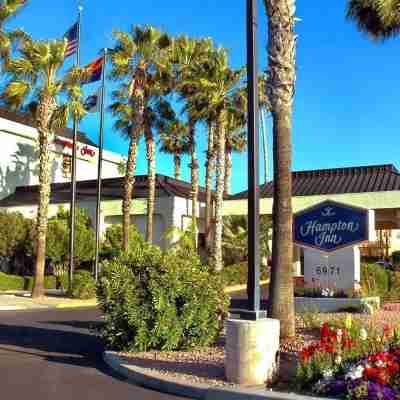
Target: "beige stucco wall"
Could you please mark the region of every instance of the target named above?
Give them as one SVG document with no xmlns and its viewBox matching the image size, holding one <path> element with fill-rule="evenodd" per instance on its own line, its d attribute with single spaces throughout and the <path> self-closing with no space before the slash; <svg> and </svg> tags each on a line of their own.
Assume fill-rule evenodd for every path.
<svg viewBox="0 0 400 400">
<path fill-rule="evenodd" d="M 38 184 L 38 160 L 37 137 L 37 129 L 2 118 L 0 118 L 0 147 L 1 151 L 0 164 L 0 200 L 14 192 L 17 186 L 35 185 Z M 77 160 L 77 180 L 97 179 L 98 148 L 80 143 L 78 143 Z M 71 149 L 55 143 L 53 138 L 50 145 L 51 157 L 51 182 L 69 182 L 71 178 L 65 178 L 62 172 L 63 154 L 71 155 Z M 118 169 L 118 165 L 123 158 L 119 155 L 107 151 L 103 152 L 103 163 L 102 178 L 119 177 Z M 82 155 L 81 151 L 85 146 L 89 149 L 94 152 L 94 156 L 87 154 Z M 73 142 L 65 137 L 65 141 Z"/>
<path fill-rule="evenodd" d="M 178 235 L 173 235 L 168 238 L 166 236 L 166 231 L 172 226 L 181 229 L 185 229 L 191 221 L 191 202 L 184 198 L 176 197 L 161 197 L 156 199 L 155 207 L 154 226 L 154 243 L 164 248 L 168 247 L 171 243 L 179 237 Z M 117 224 L 122 222 L 122 200 L 108 200 L 102 202 L 101 206 L 100 223 L 100 232 L 103 234 L 108 227 L 113 224 Z M 137 226 L 142 235 L 145 235 L 147 212 L 147 199 L 135 199 L 132 203 L 131 210 L 132 220 Z M 11 212 L 19 212 L 27 218 L 36 219 L 37 205 L 28 205 L 26 206 L 7 207 L 6 209 Z M 96 201 L 86 201 L 84 202 L 79 202 L 78 207 L 86 208 L 94 224 L 96 216 Z M 49 209 L 49 217 L 56 215 L 60 207 L 69 210 L 69 203 L 63 204 L 50 204 Z M 204 204 L 199 204 L 199 212 L 203 208 Z M 200 223 L 200 233 L 202 231 Z"/>
</svg>

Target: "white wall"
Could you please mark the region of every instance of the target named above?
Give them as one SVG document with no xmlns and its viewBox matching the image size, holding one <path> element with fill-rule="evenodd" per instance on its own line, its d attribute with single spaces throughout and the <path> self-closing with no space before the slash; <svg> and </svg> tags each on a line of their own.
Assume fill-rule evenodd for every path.
<svg viewBox="0 0 400 400">
<path fill-rule="evenodd" d="M 14 192 L 17 186 L 34 185 L 38 184 L 38 157 L 37 134 L 36 129 L 31 127 L 2 118 L 0 118 L 0 200 Z M 82 180 L 97 179 L 97 171 L 98 149 L 95 147 L 78 143 L 77 160 L 77 179 Z M 52 182 L 69 182 L 70 178 L 63 177 L 62 167 L 63 159 L 63 154 L 71 155 L 71 149 L 63 145 L 55 142 L 55 136 L 51 141 L 51 176 Z M 104 150 L 103 157 L 103 167 L 102 178 L 118 177 L 118 164 L 123 158 L 118 155 Z M 83 154 L 85 146 L 92 154 Z M 71 143 L 71 139 L 63 138 L 64 141 Z"/>
</svg>

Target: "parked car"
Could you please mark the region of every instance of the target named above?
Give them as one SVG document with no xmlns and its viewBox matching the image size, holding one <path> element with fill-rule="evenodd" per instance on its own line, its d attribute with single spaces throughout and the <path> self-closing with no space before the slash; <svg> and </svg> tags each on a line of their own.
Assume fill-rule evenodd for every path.
<svg viewBox="0 0 400 400">
<path fill-rule="evenodd" d="M 380 261 L 376 262 L 376 265 L 378 265 L 386 269 L 394 270 L 392 269 L 394 269 L 393 264 L 387 261 L 381 260 L 383 261 Z"/>
</svg>

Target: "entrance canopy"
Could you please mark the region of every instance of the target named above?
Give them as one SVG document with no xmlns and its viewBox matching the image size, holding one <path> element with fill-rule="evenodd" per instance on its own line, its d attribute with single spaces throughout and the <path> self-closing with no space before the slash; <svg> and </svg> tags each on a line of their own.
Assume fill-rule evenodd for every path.
<svg viewBox="0 0 400 400">
<path fill-rule="evenodd" d="M 293 212 L 297 212 L 328 199 L 355 206 L 375 210 L 375 223 L 376 229 L 400 229 L 400 173 L 393 164 L 386 165 L 368 166 L 292 172 L 292 178 L 293 196 L 292 200 Z M 224 204 L 224 215 L 247 215 L 247 190 L 230 197 Z M 272 215 L 273 181 L 260 187 L 261 198 L 260 203 L 260 214 Z"/>
</svg>

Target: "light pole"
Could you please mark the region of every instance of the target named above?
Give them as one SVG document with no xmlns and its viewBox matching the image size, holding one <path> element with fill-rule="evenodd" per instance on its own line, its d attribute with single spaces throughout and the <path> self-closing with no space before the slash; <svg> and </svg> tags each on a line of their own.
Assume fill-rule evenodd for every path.
<svg viewBox="0 0 400 400">
<path fill-rule="evenodd" d="M 248 300 L 248 309 L 246 313 L 242 313 L 242 318 L 256 320 L 265 316 L 265 313 L 260 311 L 260 256 L 259 233 L 259 218 L 260 214 L 259 209 L 259 107 L 258 84 L 257 55 L 257 0 L 247 0 L 246 14 L 247 26 L 247 77 L 248 109 L 248 280 L 247 284 Z"/>
<path fill-rule="evenodd" d="M 246 309 L 231 309 L 231 314 L 239 315 L 241 319 L 250 320 L 256 320 L 266 317 L 266 311 L 260 311 L 260 256 L 259 233 L 259 219 L 260 215 L 259 208 L 259 108 L 258 85 L 257 56 L 257 43 L 256 39 L 257 31 L 257 13 L 256 0 L 246 0 L 247 48 L 247 84 L 248 106 L 248 126 L 247 130 L 248 136 L 248 272 L 247 289 L 248 301 Z"/>
</svg>

